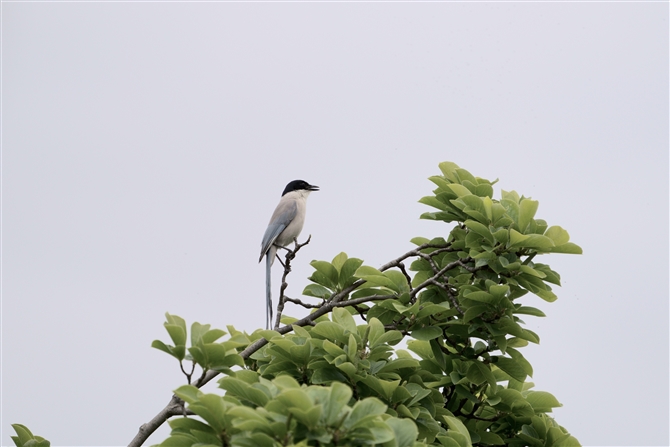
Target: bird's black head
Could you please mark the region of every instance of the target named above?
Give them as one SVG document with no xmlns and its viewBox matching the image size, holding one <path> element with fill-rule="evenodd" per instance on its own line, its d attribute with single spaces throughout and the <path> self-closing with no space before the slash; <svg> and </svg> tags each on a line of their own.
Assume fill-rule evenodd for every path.
<svg viewBox="0 0 670 447">
<path fill-rule="evenodd" d="M 319 187 L 314 185 L 310 185 L 310 184 L 303 180 L 295 180 L 288 183 L 283 192 L 282 196 L 292 191 L 304 190 L 309 191 L 318 191 Z"/>
</svg>

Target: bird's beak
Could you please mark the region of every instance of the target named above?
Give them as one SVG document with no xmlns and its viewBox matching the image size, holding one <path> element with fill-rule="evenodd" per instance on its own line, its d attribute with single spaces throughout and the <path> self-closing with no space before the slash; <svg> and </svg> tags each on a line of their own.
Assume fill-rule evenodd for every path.
<svg viewBox="0 0 670 447">
<path fill-rule="evenodd" d="M 310 185 L 309 187 L 309 191 L 319 191 L 319 187 L 314 185 Z"/>
</svg>

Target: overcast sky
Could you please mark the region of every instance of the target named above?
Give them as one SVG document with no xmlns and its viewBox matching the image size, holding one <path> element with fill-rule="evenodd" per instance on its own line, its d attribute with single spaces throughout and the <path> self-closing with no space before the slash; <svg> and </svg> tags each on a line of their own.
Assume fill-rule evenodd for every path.
<svg viewBox="0 0 670 447">
<path fill-rule="evenodd" d="M 304 235 L 312 234 L 312 242 L 300 252 L 290 279 L 290 293 L 296 297 L 307 283 L 312 258 L 329 260 L 342 250 L 376 267 L 409 250 L 412 236 L 446 236 L 451 227 L 417 219 L 428 207 L 416 202 L 433 189 L 427 177 L 439 173 L 438 162 L 452 160 L 481 178 L 500 179 L 496 189 L 516 190 L 541 202 L 537 217 L 566 228 L 584 255 L 551 255 L 543 259 L 563 276 L 555 304 L 527 295 L 522 302 L 542 308 L 549 317 L 525 319 L 543 342 L 524 351 L 534 367 L 536 388 L 552 392 L 564 405 L 554 416 L 586 446 L 668 445 L 668 3 L 2 3 L 2 391 L 1 444 L 11 445 L 11 423 L 22 423 L 57 446 L 125 445 L 168 401 L 173 390 L 184 382 L 176 361 L 149 346 L 154 338 L 168 339 L 162 325 L 166 310 L 192 321 L 252 331 L 264 324 L 264 266 L 257 264 L 261 237 L 285 183 L 299 177 L 322 188 L 310 196 Z M 166 426 L 148 441 L 159 443 L 168 433 Z"/>
</svg>

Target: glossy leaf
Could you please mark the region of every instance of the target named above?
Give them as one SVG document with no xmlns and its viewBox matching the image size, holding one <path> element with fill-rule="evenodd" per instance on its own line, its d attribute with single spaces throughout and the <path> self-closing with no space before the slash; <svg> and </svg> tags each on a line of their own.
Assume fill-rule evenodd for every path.
<svg viewBox="0 0 670 447">
<path fill-rule="evenodd" d="M 307 285 L 303 290 L 302 294 L 306 296 L 310 296 L 318 298 L 325 299 L 329 298 L 333 293 L 331 290 L 319 284 L 312 283 Z"/>
<path fill-rule="evenodd" d="M 518 225 L 522 233 L 526 231 L 538 208 L 539 202 L 529 199 L 525 199 L 520 202 L 519 206 L 519 210 Z"/>
<path fill-rule="evenodd" d="M 513 378 L 522 382 L 526 380 L 527 374 L 524 370 L 514 359 L 506 357 L 497 356 L 497 361 L 493 364 L 500 369 Z"/>
<path fill-rule="evenodd" d="M 525 396 L 527 401 L 532 405 L 536 412 L 551 412 L 553 408 L 560 407 L 562 406 L 554 396 L 550 393 L 543 391 L 529 391 L 527 395 Z"/>
<path fill-rule="evenodd" d="M 412 331 L 411 336 L 418 340 L 430 340 L 438 337 L 442 335 L 442 331 L 439 327 L 433 326 L 430 326 Z"/>
</svg>

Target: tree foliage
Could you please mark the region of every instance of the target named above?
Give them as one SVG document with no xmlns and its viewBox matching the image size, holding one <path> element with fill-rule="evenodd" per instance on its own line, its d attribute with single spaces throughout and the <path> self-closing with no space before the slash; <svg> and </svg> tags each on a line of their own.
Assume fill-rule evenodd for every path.
<svg viewBox="0 0 670 447">
<path fill-rule="evenodd" d="M 494 446 L 578 446 L 579 442 L 547 414 L 561 404 L 551 393 L 533 390 L 531 365 L 520 352 L 529 343 L 539 343 L 539 335 L 526 328 L 522 317 L 544 317 L 542 310 L 523 304 L 521 298 L 529 292 L 549 302 L 557 300 L 551 286 L 560 284 L 560 276 L 550 266 L 536 261 L 538 255 L 553 253 L 582 253 L 565 230 L 535 217 L 539 202 L 503 190 L 500 199 L 493 199 L 493 182 L 475 176 L 451 162 L 440 163 L 441 175 L 430 177 L 437 189 L 419 201 L 436 209 L 420 217 L 453 225 L 442 237 L 413 239 L 416 248 L 379 268 L 364 265 L 363 261 L 340 253 L 330 261 L 312 261 L 313 272 L 303 294 L 317 302 L 287 298 L 282 285 L 276 330 L 258 330 L 248 335 L 228 325 L 227 332 L 194 322 L 190 328 L 190 344 L 186 321 L 168 313 L 165 325 L 172 344 L 156 340 L 152 345 L 177 359 L 189 383 L 177 389 L 172 402 L 130 445 L 139 445 L 159 423 L 170 418 L 171 435 L 159 445 L 167 446 L 373 446 L 396 447 L 442 446 L 451 447 Z M 286 301 L 311 309 L 309 315 L 299 320 L 280 314 Z M 203 393 L 199 388 L 217 375 L 222 393 Z M 285 279 L 295 252 L 287 253 Z M 192 381 L 196 364 L 202 375 Z M 189 373 L 184 367 L 184 361 L 193 365 Z"/>
</svg>

